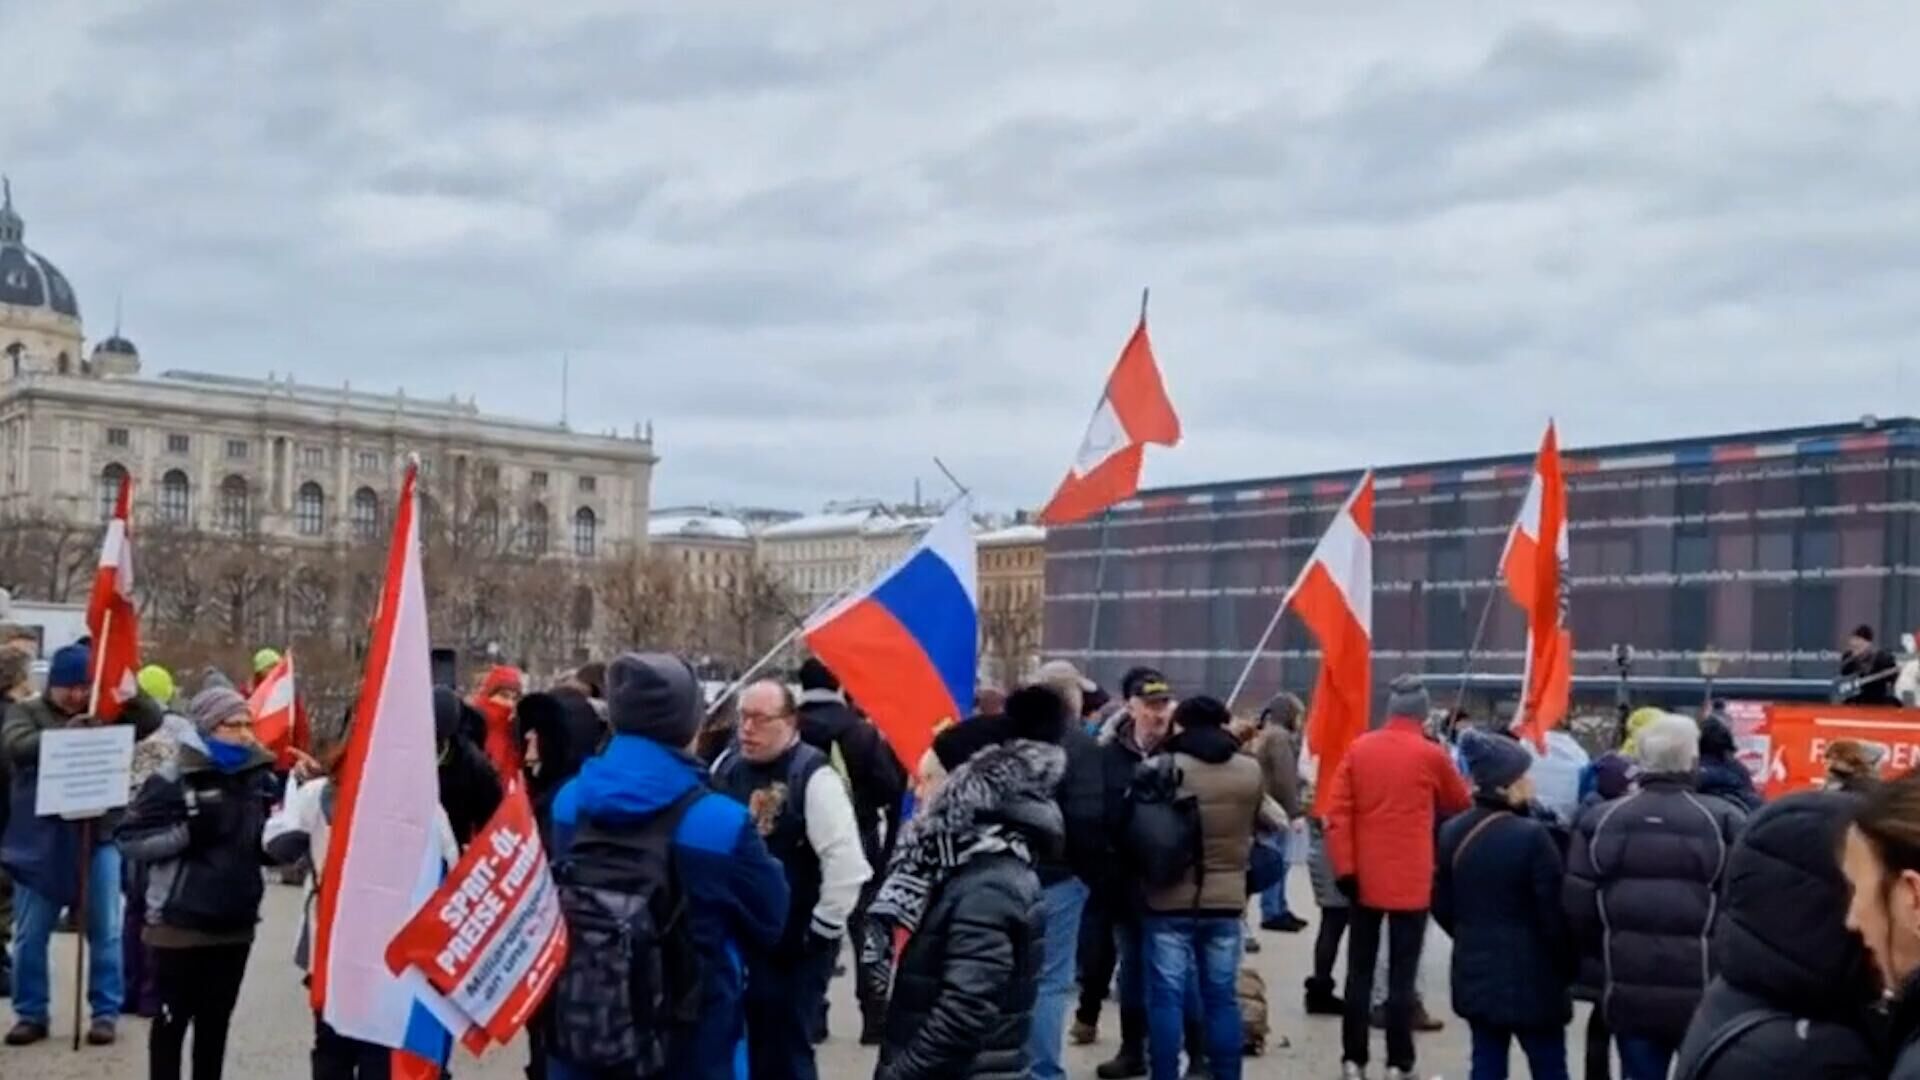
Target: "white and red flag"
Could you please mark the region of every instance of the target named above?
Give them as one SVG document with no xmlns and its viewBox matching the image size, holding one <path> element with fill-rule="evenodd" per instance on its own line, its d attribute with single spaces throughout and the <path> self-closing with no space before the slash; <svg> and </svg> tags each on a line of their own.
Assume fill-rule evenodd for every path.
<svg viewBox="0 0 1920 1080">
<path fill-rule="evenodd" d="M 1289 604 L 1319 642 L 1322 658 L 1308 718 L 1307 747 L 1318 761 L 1315 810 L 1321 810 L 1333 787 L 1332 782 L 1350 745 L 1369 728 L 1371 687 L 1372 544 L 1373 532 L 1374 480 L 1370 471 L 1363 476 L 1326 531 L 1289 592 Z"/>
<path fill-rule="evenodd" d="M 363 680 L 340 770 L 325 865 L 320 870 L 310 990 L 312 1007 L 340 1035 L 393 1049 L 392 1074 L 397 1080 L 437 1076 L 451 1049 L 452 1032 L 465 1030 L 464 1019 L 416 973 L 397 977 L 386 965 L 386 947 L 443 880 L 448 865 L 437 832 L 440 813 L 429 638 L 416 505 L 417 462 L 406 468 Z"/>
<path fill-rule="evenodd" d="M 279 766 L 284 769 L 292 766 L 290 749 L 309 750 L 311 746 L 310 724 L 303 703 L 298 695 L 293 651 L 289 650 L 257 683 L 248 702 L 254 721 L 255 736 L 263 747 L 276 754 Z"/>
<path fill-rule="evenodd" d="M 1512 728 L 1544 752 L 1546 733 L 1560 724 L 1568 713 L 1571 686 L 1572 646 L 1569 611 L 1567 496 L 1555 426 L 1551 422 L 1544 435 L 1524 502 L 1510 533 L 1500 566 L 1510 598 L 1527 614 L 1528 628 L 1523 697 Z"/>
<path fill-rule="evenodd" d="M 1065 524 L 1082 520 L 1134 495 L 1138 489 L 1145 448 L 1148 444 L 1176 446 L 1181 436 L 1180 422 L 1168 397 L 1155 360 L 1143 315 L 1116 363 L 1070 470 L 1039 517 L 1044 524 Z"/>
<path fill-rule="evenodd" d="M 133 599 L 134 563 L 130 529 L 131 479 L 125 475 L 121 476 L 112 515 L 107 522 L 99 562 L 86 611 L 86 622 L 91 639 L 91 714 L 104 721 L 116 720 L 124 704 L 138 693 L 137 675 L 140 653 L 138 619 Z"/>
</svg>

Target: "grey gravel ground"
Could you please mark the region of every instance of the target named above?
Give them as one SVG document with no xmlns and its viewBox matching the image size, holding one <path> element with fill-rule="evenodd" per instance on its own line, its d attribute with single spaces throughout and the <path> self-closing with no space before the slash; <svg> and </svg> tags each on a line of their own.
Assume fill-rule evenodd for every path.
<svg viewBox="0 0 1920 1080">
<path fill-rule="evenodd" d="M 305 1055 L 311 1039 L 311 1017 L 290 960 L 301 891 L 270 884 L 265 916 L 234 1025 L 226 1075 L 235 1080 L 291 1080 L 309 1075 Z M 1260 933 L 1265 950 L 1249 959 L 1267 980 L 1271 1015 L 1276 1033 L 1290 1038 L 1292 1046 L 1246 1062 L 1248 1078 L 1339 1077 L 1339 1024 L 1334 1019 L 1307 1019 L 1301 1009 L 1300 986 L 1310 964 L 1313 930 L 1297 935 Z M 72 938 L 63 934 L 55 938 L 59 1038 L 25 1050 L 0 1047 L 0 1079 L 15 1080 L 127 1080 L 145 1075 L 146 1021 L 125 1020 L 116 1048 L 68 1050 Z M 1452 1018 L 1446 1002 L 1446 966 L 1450 943 L 1436 931 L 1429 939 L 1424 971 L 1432 1009 L 1449 1021 L 1446 1032 L 1420 1038 L 1422 1075 L 1461 1078 L 1466 1075 L 1467 1041 L 1464 1025 Z M 874 1052 L 856 1046 L 857 1022 L 850 979 L 839 979 L 833 987 L 832 1038 L 820 1051 L 821 1075 L 827 1078 L 865 1078 L 872 1074 Z M 525 1051 L 515 1047 L 495 1052 L 479 1062 L 461 1055 L 453 1071 L 461 1079 L 506 1080 L 521 1077 Z M 1092 1077 L 1095 1064 L 1111 1056 L 1117 1036 L 1117 1018 L 1109 1008 L 1096 1046 L 1068 1049 L 1068 1069 L 1075 1080 Z M 1315 919 L 1304 872 L 1295 872 L 1291 890 L 1298 910 Z M 1382 1048 L 1375 1036 L 1376 1076 Z M 1526 1067 L 1516 1059 L 1516 1074 Z"/>
</svg>

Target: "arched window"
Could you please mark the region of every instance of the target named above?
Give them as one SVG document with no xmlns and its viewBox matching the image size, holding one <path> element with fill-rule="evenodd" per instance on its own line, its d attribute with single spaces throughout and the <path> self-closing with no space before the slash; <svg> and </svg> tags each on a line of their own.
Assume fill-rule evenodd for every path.
<svg viewBox="0 0 1920 1080">
<path fill-rule="evenodd" d="M 549 515 L 543 504 L 535 503 L 528 507 L 525 516 L 525 546 L 528 554 L 539 555 L 546 553 L 548 546 Z"/>
<path fill-rule="evenodd" d="M 57 355 L 56 364 L 58 373 L 62 375 L 66 375 L 71 373 L 71 362 L 67 353 L 63 351 Z"/>
<path fill-rule="evenodd" d="M 221 529 L 231 532 L 243 532 L 248 528 L 250 517 L 250 491 L 245 479 L 237 475 L 230 475 L 221 483 L 219 505 L 219 520 Z"/>
<path fill-rule="evenodd" d="M 110 518 L 115 508 L 121 484 L 127 477 L 127 470 L 118 463 L 110 463 L 103 468 L 98 481 L 98 492 L 100 516 L 103 520 Z"/>
<path fill-rule="evenodd" d="M 191 487 L 189 479 L 183 471 L 175 469 L 164 474 L 161 482 L 160 505 L 161 519 L 171 524 L 184 525 L 189 523 L 191 512 Z"/>
<path fill-rule="evenodd" d="M 360 539 L 378 539 L 381 511 L 379 496 L 369 487 L 361 487 L 354 495 L 351 507 L 351 522 L 354 535 Z"/>
<path fill-rule="evenodd" d="M 296 494 L 295 515 L 296 527 L 299 534 L 305 536 L 318 536 L 323 533 L 325 524 L 325 501 L 323 488 L 316 482 L 309 481 L 301 485 Z"/>
<path fill-rule="evenodd" d="M 595 552 L 597 525 L 597 517 L 590 508 L 580 507 L 573 518 L 573 547 L 575 555 L 583 557 L 592 557 Z"/>
<path fill-rule="evenodd" d="M 473 518 L 473 534 L 477 545 L 489 549 L 497 548 L 500 536 L 499 531 L 500 522 L 498 506 L 493 499 L 483 499 L 477 504 Z"/>
</svg>

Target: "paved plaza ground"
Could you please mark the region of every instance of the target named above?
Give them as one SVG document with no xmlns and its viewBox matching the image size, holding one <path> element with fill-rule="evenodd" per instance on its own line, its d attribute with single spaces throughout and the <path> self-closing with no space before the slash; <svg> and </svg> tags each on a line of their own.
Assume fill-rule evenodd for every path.
<svg viewBox="0 0 1920 1080">
<path fill-rule="evenodd" d="M 265 915 L 234 1025 L 226 1075 L 237 1080 L 297 1080 L 308 1075 L 305 1055 L 311 1039 L 311 1015 L 290 958 L 300 905 L 300 890 L 270 884 Z M 1260 934 L 1265 949 L 1250 960 L 1268 982 L 1272 1023 L 1293 1045 L 1246 1062 L 1248 1078 L 1339 1077 L 1339 1025 L 1336 1019 L 1307 1019 L 1301 1009 L 1301 982 L 1310 966 L 1313 931 L 1298 935 Z M 8 1080 L 131 1080 L 145 1076 L 146 1021 L 125 1020 L 118 1047 L 69 1051 L 72 938 L 62 934 L 55 939 L 59 1038 L 26 1050 L 0 1048 L 0 1076 Z M 1425 979 L 1432 1009 L 1449 1021 L 1446 1032 L 1420 1038 L 1421 1075 L 1460 1078 L 1466 1076 L 1467 1044 L 1465 1028 L 1448 1010 L 1446 992 L 1447 938 L 1434 931 L 1425 958 Z M 820 1051 L 821 1076 L 833 1080 L 871 1077 L 875 1052 L 856 1046 L 857 1021 L 850 978 L 842 978 L 833 985 L 832 1038 Z M 453 1071 L 462 1080 L 506 1080 L 523 1076 L 524 1050 L 515 1046 L 478 1061 L 461 1055 Z M 1113 1054 L 1118 1018 L 1108 1010 L 1097 1046 L 1069 1049 L 1069 1073 L 1076 1080 L 1093 1077 L 1094 1066 Z M 1304 916 L 1315 919 L 1303 871 L 1295 871 L 1291 891 Z M 1376 1035 L 1375 1076 L 1382 1049 Z M 0 1008 L 10 1024 L 11 1012 Z"/>
</svg>

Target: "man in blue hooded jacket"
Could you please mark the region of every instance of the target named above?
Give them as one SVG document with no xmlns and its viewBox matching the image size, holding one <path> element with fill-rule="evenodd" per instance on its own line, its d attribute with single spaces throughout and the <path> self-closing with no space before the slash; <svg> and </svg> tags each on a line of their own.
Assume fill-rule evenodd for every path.
<svg viewBox="0 0 1920 1080">
<path fill-rule="evenodd" d="M 781 865 L 771 857 L 743 804 L 711 792 L 691 804 L 674 833 L 673 851 L 690 918 L 689 928 L 702 962 L 702 998 L 699 1023 L 672 1046 L 666 1075 L 694 1080 L 743 1080 L 745 1075 L 743 998 L 747 963 L 779 941 L 787 918 L 788 887 Z M 557 793 L 552 805 L 553 859 L 564 857 L 580 825 L 589 822 L 602 831 L 639 827 L 677 802 L 689 789 L 705 783 L 705 766 L 687 751 L 696 734 L 702 710 L 699 682 L 686 662 L 670 655 L 629 653 L 614 660 L 606 671 L 606 698 L 613 737 L 608 746 Z M 549 1062 L 549 1080 L 571 1080 L 592 1076 L 556 1059 Z"/>
</svg>

